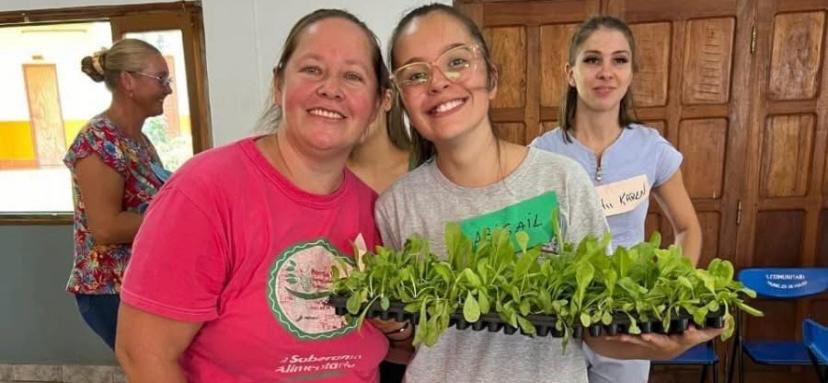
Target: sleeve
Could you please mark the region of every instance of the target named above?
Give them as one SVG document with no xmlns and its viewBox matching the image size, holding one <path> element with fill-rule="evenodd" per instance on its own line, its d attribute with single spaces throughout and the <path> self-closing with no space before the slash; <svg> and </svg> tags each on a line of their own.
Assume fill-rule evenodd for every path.
<svg viewBox="0 0 828 383">
<path fill-rule="evenodd" d="M 381 242 L 386 246 L 396 249 L 402 248 L 399 226 L 395 219 L 397 216 L 394 212 L 394 207 L 392 195 L 384 195 L 376 202 L 375 209 L 375 220 L 380 236 Z"/>
<path fill-rule="evenodd" d="M 566 191 L 567 195 L 567 211 L 566 224 L 568 229 L 565 234 L 565 240 L 576 243 L 591 234 L 599 238 L 610 230 L 607 222 L 596 191 L 584 170 L 578 167 L 569 171 Z"/>
<path fill-rule="evenodd" d="M 655 178 L 653 187 L 657 187 L 670 179 L 674 175 L 681 165 L 683 158 L 682 154 L 668 141 L 659 135 L 657 138 L 656 147 L 658 158 L 655 171 Z"/>
<path fill-rule="evenodd" d="M 132 254 L 122 287 L 121 298 L 123 302 L 138 309 L 174 320 L 201 322 L 217 319 L 219 298 L 226 283 L 229 266 L 227 241 L 222 230 L 217 225 L 224 220 L 214 214 L 208 214 L 208 210 L 202 209 L 180 190 L 168 187 L 161 191 L 151 205 L 134 242 Z"/>
<path fill-rule="evenodd" d="M 80 131 L 70 147 L 63 161 L 70 170 L 74 170 L 74 167 L 78 160 L 82 159 L 94 154 L 98 156 L 105 164 L 113 169 L 126 179 L 127 175 L 127 159 L 120 146 L 117 137 L 104 129 L 99 129 L 92 126 L 88 126 Z"/>
</svg>

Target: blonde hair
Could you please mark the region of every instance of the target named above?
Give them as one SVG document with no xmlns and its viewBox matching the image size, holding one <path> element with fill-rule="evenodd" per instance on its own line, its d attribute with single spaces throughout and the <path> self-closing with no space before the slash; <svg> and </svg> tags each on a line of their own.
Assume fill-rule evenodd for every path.
<svg viewBox="0 0 828 383">
<path fill-rule="evenodd" d="M 139 72 L 143 71 L 149 58 L 162 55 L 159 50 L 149 43 L 136 39 L 122 39 L 113 44 L 111 48 L 107 49 L 105 48 L 89 56 L 84 57 L 81 62 L 81 70 L 95 82 L 104 82 L 107 88 L 111 91 L 115 90 L 118 86 L 118 80 L 121 72 Z"/>
</svg>

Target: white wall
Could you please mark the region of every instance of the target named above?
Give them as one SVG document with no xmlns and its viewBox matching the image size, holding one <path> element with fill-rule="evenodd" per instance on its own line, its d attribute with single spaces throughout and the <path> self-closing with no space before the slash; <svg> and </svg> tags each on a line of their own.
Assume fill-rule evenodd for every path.
<svg viewBox="0 0 828 383">
<path fill-rule="evenodd" d="M 405 11 L 422 4 L 433 2 L 432 0 L 292 0 L 202 0 L 206 41 L 207 71 L 214 145 L 220 145 L 251 134 L 255 123 L 263 111 L 270 82 L 271 69 L 280 54 L 281 45 L 294 22 L 303 15 L 317 8 L 346 8 L 368 24 L 382 40 L 383 50 L 394 26 Z M 103 5 L 117 5 L 166 2 L 161 0 L 1 0 L 0 11 L 11 11 Z M 438 0 L 443 3 L 450 4 L 452 0 Z"/>
<path fill-rule="evenodd" d="M 206 31 L 207 61 L 214 144 L 218 145 L 251 134 L 256 121 L 263 111 L 271 83 L 271 70 L 281 52 L 281 46 L 294 22 L 307 13 L 318 8 L 345 8 L 367 23 L 382 41 L 384 53 L 391 31 L 404 12 L 419 5 L 432 2 L 427 0 L 318 0 L 298 1 L 246 0 L 204 0 L 204 20 Z M 441 0 L 442 3 L 450 4 L 451 0 Z"/>
</svg>

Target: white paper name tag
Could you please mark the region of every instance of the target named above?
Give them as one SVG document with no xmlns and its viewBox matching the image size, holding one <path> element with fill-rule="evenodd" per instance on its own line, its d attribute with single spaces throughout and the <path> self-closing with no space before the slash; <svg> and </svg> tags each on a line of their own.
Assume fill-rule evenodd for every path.
<svg viewBox="0 0 828 383">
<path fill-rule="evenodd" d="M 606 216 L 610 216 L 625 213 L 633 210 L 643 202 L 648 200 L 651 187 L 645 174 L 634 177 L 608 184 L 597 186 L 596 190 L 600 198 L 603 209 Z"/>
</svg>

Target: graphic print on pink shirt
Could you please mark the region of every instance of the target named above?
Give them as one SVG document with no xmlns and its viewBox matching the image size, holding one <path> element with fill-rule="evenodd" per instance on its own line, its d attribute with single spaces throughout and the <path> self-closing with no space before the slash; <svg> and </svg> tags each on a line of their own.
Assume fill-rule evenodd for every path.
<svg viewBox="0 0 828 383">
<path fill-rule="evenodd" d="M 343 316 L 336 315 L 332 306 L 327 304 L 328 290 L 331 280 L 330 270 L 336 263 L 336 258 L 342 256 L 328 241 L 321 239 L 315 241 L 298 244 L 290 248 L 278 257 L 271 269 L 268 284 L 268 297 L 271 309 L 281 324 L 294 335 L 303 339 L 326 339 L 346 333 L 355 328 L 355 323 L 347 323 Z"/>
</svg>

